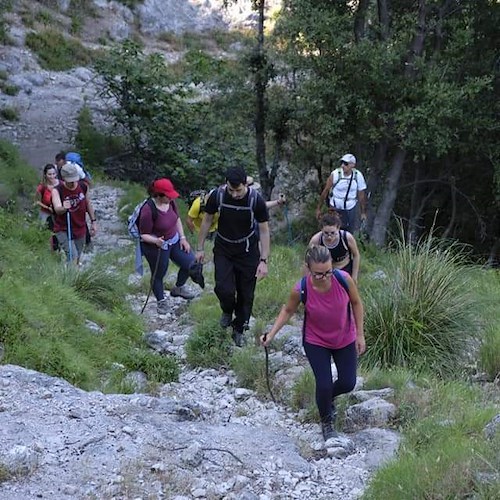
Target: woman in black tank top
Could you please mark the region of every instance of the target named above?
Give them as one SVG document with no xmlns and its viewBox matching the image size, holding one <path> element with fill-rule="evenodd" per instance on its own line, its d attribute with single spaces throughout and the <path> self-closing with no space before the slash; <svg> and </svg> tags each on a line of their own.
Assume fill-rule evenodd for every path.
<svg viewBox="0 0 500 500">
<path fill-rule="evenodd" d="M 355 239 L 351 233 L 340 229 L 341 223 L 340 217 L 336 213 L 324 215 L 321 221 L 321 230 L 311 238 L 309 245 L 320 245 L 325 247 L 330 251 L 333 267 L 348 272 L 357 283 L 360 261 L 360 254 Z"/>
</svg>

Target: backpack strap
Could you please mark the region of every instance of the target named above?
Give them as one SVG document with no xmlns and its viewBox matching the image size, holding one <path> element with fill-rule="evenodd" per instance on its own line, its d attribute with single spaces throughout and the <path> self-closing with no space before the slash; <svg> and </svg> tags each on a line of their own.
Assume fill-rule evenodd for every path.
<svg viewBox="0 0 500 500">
<path fill-rule="evenodd" d="M 158 209 L 156 205 L 151 197 L 148 197 L 145 202 L 141 208 L 141 211 L 144 206 L 146 203 L 150 207 L 152 215 L 152 219 L 154 223 L 158 217 Z"/>
<path fill-rule="evenodd" d="M 307 286 L 306 284 L 307 276 L 303 276 L 300 283 L 300 297 L 301 303 L 305 305 L 307 298 Z"/>
<path fill-rule="evenodd" d="M 347 308 L 348 318 L 350 322 L 351 320 L 351 304 L 349 292 L 349 286 L 346 280 L 342 274 L 338 269 L 333 269 L 333 275 L 344 289 L 348 295 L 349 298 Z"/>
<path fill-rule="evenodd" d="M 349 260 L 352 261 L 352 256 L 350 248 L 348 243 L 347 236 L 347 232 L 344 230 L 340 230 L 339 233 L 340 233 L 340 237 L 345 249 L 348 251 L 349 256 Z"/>
</svg>

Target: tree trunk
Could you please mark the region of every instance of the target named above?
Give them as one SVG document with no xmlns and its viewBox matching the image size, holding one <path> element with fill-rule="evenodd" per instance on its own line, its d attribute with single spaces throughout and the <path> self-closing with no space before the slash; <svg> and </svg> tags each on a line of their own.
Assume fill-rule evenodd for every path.
<svg viewBox="0 0 500 500">
<path fill-rule="evenodd" d="M 370 3 L 370 0 L 360 0 L 356 12 L 354 22 L 354 34 L 356 43 L 358 43 L 365 35 L 366 16 L 368 7 Z"/>
<path fill-rule="evenodd" d="M 398 186 L 404 163 L 406 156 L 406 151 L 398 148 L 393 159 L 391 168 L 387 177 L 382 201 L 379 206 L 375 217 L 370 237 L 377 247 L 382 247 L 385 243 L 387 229 L 397 195 Z"/>
<path fill-rule="evenodd" d="M 270 181 L 267 169 L 266 160 L 266 146 L 265 142 L 266 124 L 266 98 L 267 76 L 267 65 L 264 46 L 264 16 L 265 0 L 260 0 L 255 4 L 258 11 L 258 33 L 257 56 L 257 64 L 255 74 L 255 85 L 256 107 L 255 125 L 256 143 L 256 161 L 259 174 L 259 178 L 262 188 L 262 192 L 265 199 L 269 199 L 273 187 Z"/>
<path fill-rule="evenodd" d="M 377 0 L 377 5 L 378 17 L 380 29 L 380 38 L 383 40 L 387 40 L 389 33 L 389 15 L 388 4 L 387 0 Z"/>
<path fill-rule="evenodd" d="M 386 161 L 387 149 L 387 143 L 384 139 L 377 143 L 370 167 L 369 175 L 366 175 L 368 204 L 367 208 L 368 216 L 367 230 L 370 235 L 373 225 L 375 214 L 374 205 L 373 201 L 376 197 L 377 192 L 379 188 L 379 184 Z"/>
<path fill-rule="evenodd" d="M 375 245 L 382 247 L 385 244 L 386 232 L 390 219 L 397 194 L 398 185 L 407 152 L 398 147 L 394 156 L 391 169 L 387 178 L 382 200 L 378 208 L 375 218 L 371 234 L 371 238 Z M 426 0 L 419 0 L 418 16 L 415 34 L 411 42 L 405 61 L 404 77 L 410 82 L 414 81 L 417 75 L 417 69 L 415 65 L 415 60 L 422 55 L 424 46 L 426 25 Z M 379 9 L 381 4 L 386 2 L 379 2 Z"/>
</svg>

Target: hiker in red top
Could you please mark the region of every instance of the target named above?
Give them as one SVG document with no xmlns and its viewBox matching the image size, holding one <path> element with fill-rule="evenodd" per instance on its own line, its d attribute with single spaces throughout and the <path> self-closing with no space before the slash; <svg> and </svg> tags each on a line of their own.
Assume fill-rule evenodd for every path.
<svg viewBox="0 0 500 500">
<path fill-rule="evenodd" d="M 74 163 L 68 162 L 61 168 L 62 184 L 52 191 L 52 203 L 55 213 L 54 231 L 56 235 L 60 247 L 62 247 L 68 256 L 68 260 L 73 260 L 79 264 L 85 242 L 86 232 L 86 214 L 89 214 L 91 221 L 90 235 L 94 236 L 97 229 L 95 212 L 91 202 L 87 185 L 82 181 L 80 181 L 79 169 Z"/>
<path fill-rule="evenodd" d="M 39 218 L 50 229 L 52 229 L 54 224 L 53 217 L 54 212 L 53 211 L 51 197 L 52 199 L 52 190 L 60 183 L 57 176 L 57 171 L 55 166 L 49 163 L 44 166 L 42 182 L 37 186 L 36 193 L 36 203 L 40 208 Z"/>
</svg>

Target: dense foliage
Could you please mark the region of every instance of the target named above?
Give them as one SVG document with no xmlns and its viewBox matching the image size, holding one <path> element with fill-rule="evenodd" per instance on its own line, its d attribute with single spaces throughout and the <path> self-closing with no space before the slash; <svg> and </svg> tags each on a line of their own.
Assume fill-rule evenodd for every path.
<svg viewBox="0 0 500 500">
<path fill-rule="evenodd" d="M 121 171 L 133 178 L 151 177 L 154 172 L 171 176 L 185 190 L 220 183 L 223 168 L 232 163 L 244 164 L 253 174 L 258 172 L 266 194 L 285 165 L 287 181 L 294 186 L 294 199 L 314 197 L 343 152 L 354 152 L 368 181 L 370 210 L 368 232 L 374 244 L 384 245 L 394 222 L 394 212 L 405 220 L 407 237 L 413 242 L 433 226 L 436 234 L 468 242 L 493 263 L 497 257 L 499 243 L 500 151 L 496 137 L 498 133 L 499 97 L 497 48 L 500 15 L 497 3 L 490 0 L 470 1 L 368 2 L 287 0 L 277 18 L 274 31 L 265 38 L 261 23 L 247 49 L 237 51 L 235 58 L 210 55 L 205 45 L 189 44 L 182 60 L 168 65 L 160 54 L 146 55 L 131 41 L 113 49 L 95 66 L 103 79 L 102 94 L 119 107 L 111 108 L 118 134 L 127 136 L 130 155 L 118 158 Z M 317 172 L 316 184 L 296 183 L 311 179 L 310 172 Z M 264 1 L 253 3 L 259 14 Z"/>
</svg>

